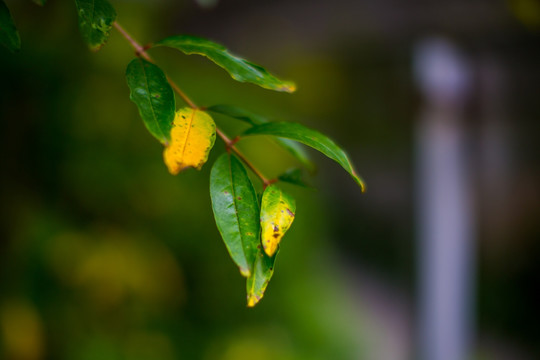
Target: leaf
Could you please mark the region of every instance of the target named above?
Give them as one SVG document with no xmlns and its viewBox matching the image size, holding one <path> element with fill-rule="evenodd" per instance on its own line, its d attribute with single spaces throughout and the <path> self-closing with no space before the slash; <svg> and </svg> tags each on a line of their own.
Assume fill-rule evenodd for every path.
<svg viewBox="0 0 540 360">
<path fill-rule="evenodd" d="M 0 43 L 13 52 L 20 50 L 21 43 L 19 34 L 15 26 L 13 19 L 9 10 L 3 0 L 0 0 Z"/>
<path fill-rule="evenodd" d="M 262 298 L 269 282 L 274 272 L 274 266 L 278 251 L 272 257 L 268 257 L 263 251 L 259 250 L 257 254 L 253 269 L 253 274 L 246 280 L 247 300 L 247 307 L 254 307 Z"/>
<path fill-rule="evenodd" d="M 207 110 L 213 112 L 221 114 L 247 123 L 251 125 L 258 125 L 269 122 L 267 119 L 261 116 L 250 112 L 244 109 L 230 105 L 213 105 L 215 106 L 208 107 Z M 308 154 L 303 146 L 293 141 L 287 139 L 273 138 L 276 143 L 286 150 L 305 166 L 311 172 L 315 172 L 315 165 L 309 158 Z"/>
<path fill-rule="evenodd" d="M 241 162 L 234 155 L 224 154 L 217 159 L 212 168 L 210 176 L 210 192 L 213 211 L 217 226 L 232 259 L 238 266 L 242 275 L 246 277 L 252 275 L 255 258 L 260 242 L 259 207 L 256 193 L 245 169 Z"/>
<path fill-rule="evenodd" d="M 297 123 L 287 122 L 272 122 L 254 126 L 243 133 L 244 136 L 255 135 L 271 135 L 286 138 L 300 142 L 313 148 L 321 152 L 328 157 L 332 159 L 342 166 L 353 178 L 361 188 L 365 192 L 365 186 L 363 181 L 356 173 L 346 153 L 336 144 L 326 136 L 316 131 Z"/>
<path fill-rule="evenodd" d="M 200 170 L 208 158 L 209 153 L 214 144 L 216 136 L 216 127 L 214 121 L 207 113 L 197 109 L 188 108 L 184 108 L 177 111 L 170 134 L 171 141 L 164 151 L 164 160 L 171 174 L 175 175 L 189 166 Z"/>
<path fill-rule="evenodd" d="M 33 0 L 33 2 L 37 4 L 37 5 L 44 6 L 47 0 Z"/>
<path fill-rule="evenodd" d="M 306 182 L 303 178 L 303 173 L 301 169 L 297 168 L 291 168 L 282 174 L 278 176 L 278 179 L 283 182 L 285 182 L 306 188 L 313 188 L 313 186 L 312 186 Z"/>
<path fill-rule="evenodd" d="M 294 219 L 296 208 L 296 203 L 294 199 L 285 193 L 275 185 L 269 185 L 264 191 L 261 203 L 261 213 L 260 217 L 261 225 L 261 240 L 265 253 L 269 256 L 273 256 L 276 252 L 281 239 L 290 227 Z"/>
<path fill-rule="evenodd" d="M 175 115 L 175 100 L 173 91 L 167 80 L 165 75 L 159 67 L 142 59 L 138 58 L 131 61 L 127 67 L 126 74 L 128 85 L 131 91 L 130 96 L 131 100 L 137 105 L 141 117 L 146 127 L 151 134 L 163 144 L 167 144 L 170 139 L 170 133 Z"/>
<path fill-rule="evenodd" d="M 107 0 L 75 0 L 78 13 L 79 25 L 80 30 L 83 37 L 88 44 L 91 50 L 96 51 L 100 49 L 106 42 L 110 34 L 110 31 L 116 18 L 116 14 L 115 10 Z"/>
<path fill-rule="evenodd" d="M 267 89 L 279 91 L 294 92 L 296 88 L 294 83 L 280 80 L 266 70 L 262 67 L 232 54 L 223 46 L 203 38 L 186 35 L 174 35 L 166 38 L 154 44 L 156 46 L 165 46 L 177 49 L 188 55 L 193 54 L 203 55 L 227 71 L 233 79 L 242 82 L 247 82 L 255 84 Z"/>
</svg>

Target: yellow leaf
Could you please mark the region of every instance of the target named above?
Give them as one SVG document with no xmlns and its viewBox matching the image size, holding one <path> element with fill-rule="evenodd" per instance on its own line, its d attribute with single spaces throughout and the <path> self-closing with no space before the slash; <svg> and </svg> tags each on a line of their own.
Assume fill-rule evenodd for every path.
<svg viewBox="0 0 540 360">
<path fill-rule="evenodd" d="M 265 189 L 261 203 L 261 228 L 262 232 L 261 239 L 265 252 L 270 257 L 274 255 L 282 238 L 291 225 L 294 219 L 296 208 L 296 204 L 294 199 L 282 191 L 276 185 L 270 185 Z"/>
<path fill-rule="evenodd" d="M 216 128 L 214 121 L 207 113 L 196 109 L 184 108 L 176 112 L 170 135 L 170 144 L 164 149 L 164 161 L 170 173 L 175 175 L 189 166 L 200 170 L 208 158 L 209 153 L 215 142 Z"/>
</svg>

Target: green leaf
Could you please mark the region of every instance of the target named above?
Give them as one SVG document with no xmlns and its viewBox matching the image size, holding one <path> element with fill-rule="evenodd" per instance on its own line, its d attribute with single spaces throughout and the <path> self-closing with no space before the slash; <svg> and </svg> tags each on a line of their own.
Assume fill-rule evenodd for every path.
<svg viewBox="0 0 540 360">
<path fill-rule="evenodd" d="M 217 159 L 212 168 L 210 176 L 210 192 L 215 220 L 220 233 L 231 257 L 240 269 L 242 276 L 249 277 L 253 272 L 253 267 L 260 242 L 259 207 L 256 193 L 243 165 L 234 155 L 224 154 Z"/>
<path fill-rule="evenodd" d="M 173 91 L 162 70 L 157 66 L 142 59 L 138 58 L 131 61 L 127 67 L 126 74 L 128 85 L 131 91 L 130 98 L 137 106 L 141 117 L 150 133 L 163 144 L 167 145 L 170 140 L 170 133 L 175 115 L 175 100 Z"/>
<path fill-rule="evenodd" d="M 208 111 L 224 115 L 247 123 L 251 125 L 259 125 L 270 121 L 259 115 L 252 113 L 247 110 L 231 105 L 215 105 L 207 108 Z M 299 161 L 311 172 L 315 172 L 315 165 L 309 158 L 308 154 L 303 146 L 293 141 L 287 139 L 273 138 L 276 143 L 287 151 Z"/>
<path fill-rule="evenodd" d="M 3 0 L 0 0 L 0 43 L 6 47 L 12 52 L 20 50 L 20 39 L 19 34 L 16 28 L 12 17 L 8 8 Z"/>
<path fill-rule="evenodd" d="M 271 135 L 286 138 L 300 142 L 313 148 L 321 152 L 328 157 L 332 159 L 342 166 L 353 178 L 361 188 L 365 192 L 365 186 L 363 181 L 356 173 L 346 153 L 336 144 L 326 136 L 316 131 L 297 123 L 287 122 L 273 122 L 254 126 L 243 133 L 244 136 L 255 135 Z"/>
<path fill-rule="evenodd" d="M 262 197 L 260 218 L 261 226 L 261 240 L 265 253 L 269 256 L 273 256 L 277 250 L 281 240 L 292 224 L 295 216 L 296 206 L 295 200 L 275 185 L 271 185 L 266 187 Z"/>
<path fill-rule="evenodd" d="M 83 37 L 88 44 L 91 50 L 96 51 L 100 49 L 106 42 L 110 34 L 110 31 L 116 18 L 116 12 L 110 3 L 106 0 L 75 0 L 78 13 L 79 25 L 80 30 Z"/>
<path fill-rule="evenodd" d="M 313 187 L 304 180 L 304 175 L 302 170 L 298 168 L 291 168 L 282 174 L 278 176 L 278 179 L 283 182 L 285 182 L 296 185 L 301 187 L 314 189 L 313 188 Z"/>
<path fill-rule="evenodd" d="M 271 257 L 269 257 L 260 249 L 257 254 L 253 270 L 253 274 L 246 280 L 247 302 L 248 307 L 254 307 L 262 298 L 269 282 L 274 272 L 275 261 L 279 250 Z"/>
<path fill-rule="evenodd" d="M 38 5 L 43 6 L 44 6 L 46 2 L 46 0 L 34 0 L 32 1 Z"/>
<path fill-rule="evenodd" d="M 166 38 L 154 44 L 156 46 L 165 46 L 177 49 L 189 55 L 194 54 L 205 56 L 228 72 L 233 79 L 242 82 L 247 82 L 255 84 L 267 89 L 279 91 L 294 92 L 296 88 L 294 83 L 280 80 L 266 70 L 262 67 L 232 54 L 223 46 L 203 38 L 185 35 L 174 35 Z"/>
</svg>

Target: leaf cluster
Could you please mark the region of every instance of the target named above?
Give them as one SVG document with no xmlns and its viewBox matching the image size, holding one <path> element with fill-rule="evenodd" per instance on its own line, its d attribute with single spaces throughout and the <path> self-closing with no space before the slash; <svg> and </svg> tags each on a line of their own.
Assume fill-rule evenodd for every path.
<svg viewBox="0 0 540 360">
<path fill-rule="evenodd" d="M 91 50 L 98 51 L 106 42 L 114 26 L 136 50 L 137 56 L 127 65 L 126 74 L 131 100 L 135 103 L 146 128 L 164 147 L 163 159 L 170 173 L 174 175 L 188 168 L 200 169 L 207 161 L 217 135 L 224 140 L 227 151 L 213 163 L 210 175 L 210 192 L 215 222 L 230 256 L 246 279 L 247 305 L 254 306 L 262 298 L 274 271 L 274 266 L 282 239 L 291 226 L 296 214 L 296 201 L 279 187 L 279 182 L 286 182 L 305 187 L 309 186 L 303 178 L 303 172 L 300 168 L 289 169 L 275 179 L 267 179 L 234 145 L 244 137 L 259 136 L 269 136 L 280 146 L 290 153 L 306 170 L 313 172 L 314 166 L 304 146 L 313 148 L 339 164 L 364 191 L 364 183 L 355 171 L 347 154 L 333 141 L 323 134 L 299 123 L 289 122 L 275 122 L 239 107 L 228 105 L 213 105 L 203 109 L 196 106 L 151 58 L 148 52 L 154 47 L 163 46 L 177 50 L 187 55 L 196 54 L 207 58 L 228 72 L 233 79 L 254 84 L 266 89 L 285 92 L 295 92 L 296 84 L 278 78 L 261 66 L 233 54 L 223 46 L 207 39 L 185 35 L 174 35 L 161 40 L 145 48 L 141 47 L 116 21 L 116 13 L 112 5 L 106 0 L 75 0 L 81 34 Z M 4 2 L 0 0 L 0 43 L 12 51 L 20 50 L 20 38 L 10 13 Z M 209 113 L 217 114 L 246 123 L 250 127 L 232 140 L 220 130 Z M 262 194 L 258 195 L 247 171 L 252 171 L 261 181 L 264 189 Z M 177 109 L 175 91 L 188 106 Z M 44 6 L 45 0 L 35 2 Z"/>
</svg>

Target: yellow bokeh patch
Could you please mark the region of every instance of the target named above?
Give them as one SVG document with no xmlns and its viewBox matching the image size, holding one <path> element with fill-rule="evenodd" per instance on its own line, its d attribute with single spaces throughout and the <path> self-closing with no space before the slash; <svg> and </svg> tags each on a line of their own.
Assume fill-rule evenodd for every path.
<svg viewBox="0 0 540 360">
<path fill-rule="evenodd" d="M 186 168 L 191 167 L 200 170 L 208 158 L 209 153 L 215 142 L 216 130 L 215 123 L 208 113 L 197 109 L 187 108 L 183 108 L 176 112 L 172 128 L 170 134 L 170 142 L 164 151 L 164 161 L 170 173 L 175 175 Z"/>
</svg>

